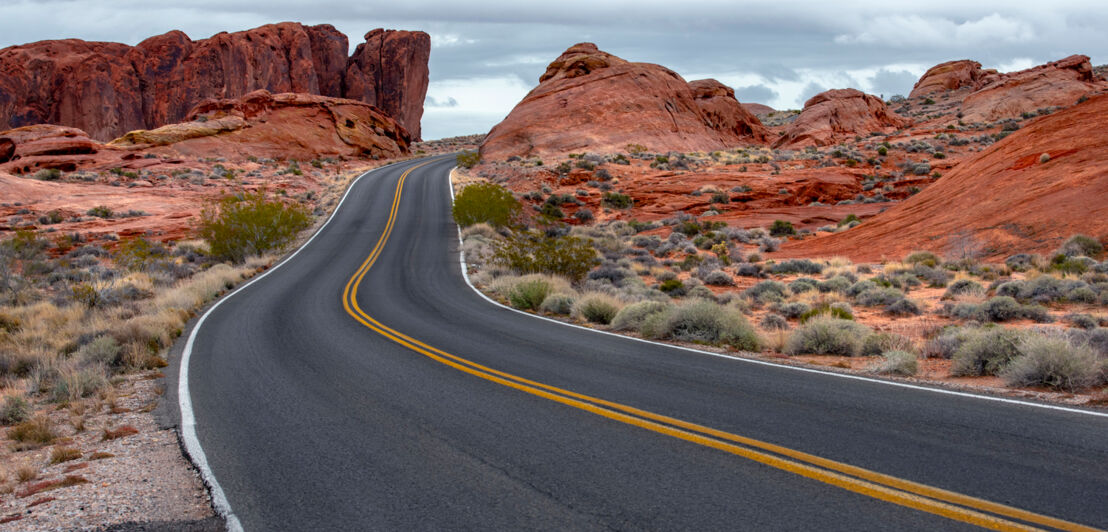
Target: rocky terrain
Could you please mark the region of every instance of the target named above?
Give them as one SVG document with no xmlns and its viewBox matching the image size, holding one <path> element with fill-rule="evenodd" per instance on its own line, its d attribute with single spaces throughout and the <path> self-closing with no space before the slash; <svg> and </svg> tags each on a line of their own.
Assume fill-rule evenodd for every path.
<svg viewBox="0 0 1108 532">
<path fill-rule="evenodd" d="M 110 140 L 133 130 L 151 129 L 185 120 L 190 109 L 208 98 L 238 98 L 261 88 L 272 93 L 300 93 L 354 99 L 373 105 L 401 123 L 413 139 L 419 140 L 423 103 L 427 88 L 430 39 L 427 33 L 376 29 L 367 33 L 352 57 L 347 57 L 348 38 L 329 25 L 309 26 L 288 22 L 193 41 L 180 30 L 152 37 L 133 47 L 117 43 L 89 42 L 73 39 L 40 42 L 0 49 L 0 130 L 38 124 L 54 124 L 81 129 L 100 142 Z"/>
<path fill-rule="evenodd" d="M 730 89 L 712 80 L 689 83 L 674 72 L 659 65 L 629 62 L 600 50 L 592 43 L 581 43 L 571 47 L 549 65 L 536 87 L 518 104 L 504 120 L 490 131 L 481 147 L 481 156 L 488 160 L 502 160 L 512 157 L 546 156 L 579 151 L 609 152 L 624 149 L 629 144 L 638 144 L 649 150 L 706 151 L 721 149 L 749 142 L 764 143 L 766 133 L 758 119 L 741 107 Z"/>
</svg>

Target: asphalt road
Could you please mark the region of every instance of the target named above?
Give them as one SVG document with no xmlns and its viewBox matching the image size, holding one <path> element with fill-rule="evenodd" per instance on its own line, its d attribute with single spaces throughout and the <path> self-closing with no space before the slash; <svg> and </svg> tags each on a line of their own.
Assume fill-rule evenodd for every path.
<svg viewBox="0 0 1108 532">
<path fill-rule="evenodd" d="M 1032 512 L 1003 518 L 1000 527 L 1048 516 L 1094 527 L 1108 528 L 1108 418 L 951 395 L 694 353 L 554 324 L 495 306 L 468 287 L 460 271 L 447 176 L 454 161 L 449 157 L 391 165 L 362 177 L 328 225 L 299 255 L 217 306 L 197 333 L 187 368 L 199 442 L 232 510 L 246 530 L 517 530 L 521 529 L 716 530 L 927 530 L 972 528 L 973 515 L 996 514 L 975 498 L 937 504 L 937 489 L 950 491 Z M 905 494 L 901 479 L 925 485 L 920 495 Z M 442 351 L 404 346 L 406 336 Z M 837 473 L 838 463 L 866 469 Z M 349 285 L 358 289 L 355 300 L 344 299 Z"/>
</svg>

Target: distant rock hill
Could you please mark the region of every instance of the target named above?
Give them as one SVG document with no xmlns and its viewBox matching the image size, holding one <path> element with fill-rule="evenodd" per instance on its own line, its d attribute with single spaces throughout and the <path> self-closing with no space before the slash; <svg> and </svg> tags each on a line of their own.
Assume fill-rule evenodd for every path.
<svg viewBox="0 0 1108 532">
<path fill-rule="evenodd" d="M 774 148 L 781 147 L 796 148 L 810 146 L 825 146 L 852 139 L 857 135 L 867 135 L 874 132 L 889 133 L 909 125 L 911 121 L 898 115 L 889 109 L 881 99 L 854 89 L 837 89 L 823 92 L 809 99 L 797 118 L 774 144 Z"/>
<path fill-rule="evenodd" d="M 420 122 L 428 81 L 429 35 L 423 32 L 372 30 L 349 58 L 347 37 L 329 25 L 308 26 L 286 22 L 194 41 L 180 30 L 152 37 L 133 47 L 118 43 L 90 42 L 73 39 L 40 42 L 0 49 L 0 130 L 38 124 L 56 124 L 85 130 L 94 139 L 109 140 L 133 130 L 150 129 L 184 120 L 191 108 L 207 98 L 238 98 L 260 88 L 275 93 L 299 93 L 355 99 L 373 105 L 398 120 L 414 139 L 420 138 Z"/>
<path fill-rule="evenodd" d="M 687 82 L 675 72 L 659 65 L 630 62 L 602 51 L 590 43 L 581 43 L 571 47 L 549 65 L 536 87 L 489 133 L 481 147 L 482 157 L 487 160 L 501 160 L 514 156 L 526 157 L 587 151 L 596 152 L 626 151 L 629 144 L 643 145 L 649 151 L 711 151 L 747 144 L 765 144 L 769 134 L 759 120 L 735 99 L 733 90 L 714 80 Z"/>
<path fill-rule="evenodd" d="M 1102 132 L 1108 119 L 1108 94 L 1093 96 L 1084 102 L 1032 122 L 957 167 L 917 195 L 848 231 L 792 243 L 783 248 L 784 256 L 846 256 L 863 262 L 899 258 L 916 249 L 925 249 L 957 257 L 968 254 L 997 260 L 1014 253 L 1049 253 L 1074 233 L 1085 233 L 1104 240 L 1108 235 L 1108 136 Z"/>
<path fill-rule="evenodd" d="M 1083 96 L 1108 89 L 1108 84 L 1101 74 L 1096 73 L 1087 56 L 1074 55 L 1063 59 L 1016 72 L 1003 73 L 990 69 L 982 69 L 979 62 L 968 60 L 959 60 L 940 64 L 928 70 L 917 83 L 910 94 L 911 99 L 945 95 L 952 91 L 961 99 L 961 120 L 966 123 L 989 122 L 1035 112 L 1042 108 L 1071 106 Z"/>
</svg>

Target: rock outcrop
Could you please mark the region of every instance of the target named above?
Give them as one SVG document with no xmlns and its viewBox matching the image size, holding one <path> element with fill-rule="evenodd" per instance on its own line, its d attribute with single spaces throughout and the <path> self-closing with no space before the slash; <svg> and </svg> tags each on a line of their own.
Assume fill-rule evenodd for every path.
<svg viewBox="0 0 1108 532">
<path fill-rule="evenodd" d="M 1032 122 L 974 157 L 965 161 L 917 195 L 850 230 L 790 244 L 783 249 L 783 256 L 845 256 L 861 261 L 899 258 L 920 247 L 955 258 L 970 255 L 997 260 L 1014 253 L 1050 253 L 1072 234 L 1082 233 L 1103 239 L 1108 238 L 1108 150 L 1108 138 L 1102 128 L 1108 117 L 1108 95 L 1097 95 L 1083 103 Z"/>
<path fill-rule="evenodd" d="M 42 169 L 77 170 L 102 170 L 119 167 L 133 169 L 179 157 L 220 157 L 233 161 L 259 158 L 305 160 L 327 157 L 392 158 L 409 153 L 410 136 L 400 124 L 374 107 L 359 101 L 295 93 L 272 94 L 261 89 L 238 99 L 207 100 L 192 110 L 188 122 L 168 125 L 152 130 L 135 130 L 106 144 L 92 140 L 83 130 L 53 125 L 36 125 L 0 132 L 0 173 L 29 174 Z M 8 160 L 3 160 L 4 146 L 12 146 Z"/>
<path fill-rule="evenodd" d="M 659 65 L 630 62 L 599 50 L 592 43 L 581 43 L 571 47 L 548 66 L 539 83 L 511 112 L 505 119 L 491 130 L 481 146 L 481 156 L 487 160 L 502 160 L 512 156 L 539 156 L 584 151 L 601 152 L 626 151 L 628 144 L 641 145 L 652 151 L 708 151 L 764 141 L 765 129 L 757 119 L 742 109 L 730 90 L 714 81 L 700 82 L 701 95 L 677 73 Z"/>
<path fill-rule="evenodd" d="M 967 96 L 962 103 L 962 120 L 967 123 L 978 122 L 988 122 L 1010 117 L 1017 117 L 1026 112 L 1031 113 L 1043 108 L 1072 106 L 1078 99 L 1095 91 L 1108 89 L 1108 84 L 1094 74 L 1088 56 L 1074 55 L 1067 58 L 1021 71 L 984 77 L 979 88 Z"/>
<path fill-rule="evenodd" d="M 774 144 L 775 148 L 781 147 L 796 148 L 811 146 L 825 146 L 835 144 L 859 135 L 866 135 L 873 132 L 888 133 L 911 124 L 911 121 L 890 110 L 880 98 L 854 89 L 837 89 L 823 92 L 808 100 L 797 118 Z"/>
<path fill-rule="evenodd" d="M 742 107 L 752 114 L 756 116 L 764 115 L 775 112 L 775 109 L 767 105 L 758 103 L 741 103 Z"/>
<path fill-rule="evenodd" d="M 275 93 L 301 93 L 335 97 L 357 95 L 356 99 L 377 106 L 417 135 L 427 83 L 427 61 L 431 42 L 425 32 L 373 30 L 358 49 L 375 50 L 374 68 L 365 68 L 367 57 L 347 57 L 348 38 L 330 25 L 306 26 L 295 23 L 280 23 L 195 41 L 179 30 L 145 40 L 134 47 L 121 44 L 74 40 L 43 41 L 0 50 L 0 129 L 47 123 L 80 128 L 96 139 L 108 140 L 132 130 L 153 128 L 183 120 L 190 108 L 206 98 L 237 98 L 260 88 Z M 376 88 L 370 93 L 350 89 L 368 85 Z"/>
<path fill-rule="evenodd" d="M 998 74 L 995 70 L 983 70 L 980 63 L 970 60 L 957 60 L 939 64 L 929 69 L 914 86 L 908 97 L 913 98 L 919 98 L 943 93 L 968 87 L 972 90 L 980 88 L 983 81 L 986 77 Z"/>
</svg>

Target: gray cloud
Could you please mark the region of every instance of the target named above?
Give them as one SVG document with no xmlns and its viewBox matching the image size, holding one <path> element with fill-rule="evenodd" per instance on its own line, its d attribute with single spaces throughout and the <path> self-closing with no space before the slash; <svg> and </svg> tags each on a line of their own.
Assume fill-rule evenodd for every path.
<svg viewBox="0 0 1108 532">
<path fill-rule="evenodd" d="M 882 68 L 869 80 L 871 93 L 882 95 L 887 98 L 895 94 L 908 95 L 905 91 L 905 87 L 911 88 L 919 78 L 918 75 L 904 70 L 894 71 Z"/>
<path fill-rule="evenodd" d="M 425 100 L 425 107 L 432 107 L 453 108 L 458 106 L 458 103 L 456 99 L 452 97 L 448 97 L 444 99 L 437 99 L 432 96 L 427 96 Z"/>
<path fill-rule="evenodd" d="M 752 86 L 738 87 L 735 88 L 736 97 L 740 102 L 747 103 L 763 103 L 775 100 L 778 96 L 777 92 L 763 85 L 750 85 Z"/>
<path fill-rule="evenodd" d="M 814 82 L 809 82 L 802 90 L 800 94 L 800 99 L 802 103 L 805 102 L 812 97 L 829 89 Z"/>
</svg>

